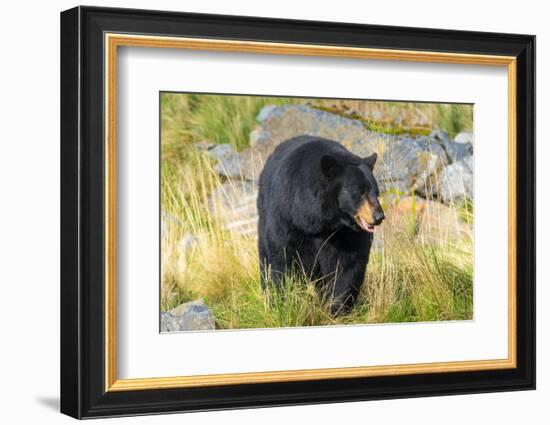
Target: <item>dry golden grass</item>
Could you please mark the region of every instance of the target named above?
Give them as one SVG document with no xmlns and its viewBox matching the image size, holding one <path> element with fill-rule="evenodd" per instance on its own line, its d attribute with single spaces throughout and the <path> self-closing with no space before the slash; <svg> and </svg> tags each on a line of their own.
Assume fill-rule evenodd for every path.
<svg viewBox="0 0 550 425">
<path fill-rule="evenodd" d="M 373 252 L 367 269 L 367 276 L 358 305 L 351 314 L 336 318 L 330 316 L 327 303 L 318 296 L 311 282 L 305 282 L 299 277 L 288 277 L 283 294 L 265 294 L 260 287 L 256 236 L 231 233 L 222 226 L 224 211 L 208 209 L 209 195 L 221 182 L 208 159 L 197 154 L 180 167 L 172 179 L 180 184 L 163 185 L 163 209 L 173 217 L 177 217 L 179 221 L 165 220 L 162 248 L 162 309 L 167 310 L 183 302 L 203 297 L 214 312 L 219 328 L 275 327 L 378 322 L 453 320 L 471 319 L 472 315 L 472 236 L 467 231 L 461 238 L 448 241 L 442 232 L 439 240 L 422 243 L 415 224 L 414 205 L 403 201 L 406 210 L 401 212 L 401 222 L 386 221 L 377 237 L 384 237 L 381 250 Z M 456 211 L 457 225 L 465 227 Z"/>
</svg>

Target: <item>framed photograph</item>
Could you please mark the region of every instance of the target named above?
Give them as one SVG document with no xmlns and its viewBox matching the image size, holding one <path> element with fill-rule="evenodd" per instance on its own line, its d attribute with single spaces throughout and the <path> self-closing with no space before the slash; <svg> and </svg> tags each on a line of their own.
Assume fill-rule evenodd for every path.
<svg viewBox="0 0 550 425">
<path fill-rule="evenodd" d="M 535 389 L 535 36 L 119 9 L 79 7 L 61 13 L 61 258 L 61 412 L 80 418 Z"/>
</svg>

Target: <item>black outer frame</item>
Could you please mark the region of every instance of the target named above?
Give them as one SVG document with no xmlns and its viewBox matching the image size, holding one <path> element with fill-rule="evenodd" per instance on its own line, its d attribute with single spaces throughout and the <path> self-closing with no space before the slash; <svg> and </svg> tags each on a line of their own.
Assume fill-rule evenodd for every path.
<svg viewBox="0 0 550 425">
<path fill-rule="evenodd" d="M 535 389 L 535 36 L 524 35 L 425 29 L 277 19 L 90 7 L 78 7 L 61 13 L 61 412 L 77 418 L 82 418 L 284 405 L 288 405 Z M 113 392 L 104 391 L 104 133 L 104 50 L 103 37 L 105 32 L 110 32 L 328 45 L 515 56 L 517 63 L 517 369 L 445 373 L 278 383 L 249 384 L 196 388 Z"/>
</svg>

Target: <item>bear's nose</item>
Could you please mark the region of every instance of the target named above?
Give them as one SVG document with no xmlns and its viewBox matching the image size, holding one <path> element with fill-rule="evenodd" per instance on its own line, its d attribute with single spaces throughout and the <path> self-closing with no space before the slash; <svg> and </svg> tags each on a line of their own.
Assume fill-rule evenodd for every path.
<svg viewBox="0 0 550 425">
<path fill-rule="evenodd" d="M 376 211 L 373 216 L 376 226 L 377 225 L 382 224 L 380 223 L 384 220 L 385 216 L 383 211 Z"/>
</svg>

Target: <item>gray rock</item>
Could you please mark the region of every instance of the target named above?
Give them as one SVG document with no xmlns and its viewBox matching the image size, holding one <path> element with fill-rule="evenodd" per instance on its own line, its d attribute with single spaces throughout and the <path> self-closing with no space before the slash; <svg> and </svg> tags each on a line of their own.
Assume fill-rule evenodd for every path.
<svg viewBox="0 0 550 425">
<path fill-rule="evenodd" d="M 228 155 L 223 156 L 219 158 L 218 163 L 214 166 L 214 170 L 220 175 L 229 179 L 234 179 L 247 178 L 247 174 L 243 166 L 243 161 L 242 157 L 237 153 L 233 152 Z"/>
<path fill-rule="evenodd" d="M 468 156 L 473 154 L 473 147 L 471 143 L 464 142 L 460 142 L 453 141 L 449 138 L 448 133 L 442 130 L 435 130 L 430 134 L 430 138 L 434 139 L 442 146 L 446 153 L 448 157 L 449 162 L 454 162 L 459 161 L 464 158 Z M 465 139 L 463 136 L 460 140 L 464 141 Z"/>
<path fill-rule="evenodd" d="M 276 105 L 268 105 L 264 107 L 263 107 L 258 114 L 257 119 L 258 123 L 259 121 L 260 123 L 269 118 L 277 107 Z"/>
<path fill-rule="evenodd" d="M 218 145 L 214 143 L 209 141 L 202 141 L 200 142 L 199 142 L 194 145 L 197 150 L 202 151 L 208 151 L 213 148 L 217 146 Z"/>
<path fill-rule="evenodd" d="M 249 137 L 249 143 L 251 147 L 253 147 L 257 145 L 263 134 L 261 127 L 257 127 L 251 131 Z"/>
<path fill-rule="evenodd" d="M 473 145 L 474 141 L 473 132 L 461 132 L 455 136 L 454 141 L 455 143 L 464 144 L 468 144 Z"/>
<path fill-rule="evenodd" d="M 250 146 L 252 147 L 256 147 L 257 145 L 261 145 L 269 142 L 270 138 L 270 134 L 267 132 L 261 127 L 256 127 L 255 129 L 250 132 L 249 141 Z"/>
<path fill-rule="evenodd" d="M 192 302 L 184 303 L 169 311 L 161 313 L 161 332 L 177 332 L 184 331 L 207 330 L 215 330 L 215 324 L 214 317 L 211 311 L 208 309 L 203 300 L 198 300 Z"/>
<path fill-rule="evenodd" d="M 473 146 L 468 143 L 458 143 L 450 141 L 447 141 L 444 146 L 446 152 L 448 156 L 450 161 L 453 162 L 459 161 L 473 154 Z"/>
<path fill-rule="evenodd" d="M 386 148 L 382 154 L 381 159 L 375 166 L 374 172 L 379 183 L 381 192 L 391 189 L 404 193 L 415 192 L 424 194 L 429 183 L 429 178 L 437 174 L 440 169 L 447 164 L 447 160 L 446 153 L 440 145 L 428 138 L 422 137 L 423 138 L 411 139 L 405 138 L 393 140 Z"/>
<path fill-rule="evenodd" d="M 220 175 L 227 178 L 241 178 L 243 177 L 241 156 L 236 152 L 230 144 L 216 144 L 212 146 L 208 145 L 208 142 L 200 142 L 200 145 L 199 149 L 204 151 L 209 156 L 217 162 L 214 166 L 214 170 Z"/>
<path fill-rule="evenodd" d="M 219 144 L 212 147 L 210 148 L 206 151 L 209 156 L 214 159 L 219 161 L 225 158 L 226 157 L 231 156 L 234 152 L 232 146 L 229 144 Z"/>
<path fill-rule="evenodd" d="M 442 142 L 451 140 L 450 139 L 448 133 L 445 131 L 440 129 L 436 129 L 431 132 L 429 136 L 430 138 L 438 140 Z"/>
<path fill-rule="evenodd" d="M 473 155 L 444 167 L 438 176 L 437 191 L 441 200 L 446 203 L 456 202 L 460 202 L 466 199 L 473 199 Z"/>
<path fill-rule="evenodd" d="M 350 144 L 354 141 L 364 137 L 367 133 L 363 125 L 360 121 L 348 118 L 302 105 L 290 105 L 280 106 L 268 105 L 261 110 L 258 117 L 263 133 L 258 143 L 258 147 L 262 145 L 269 145 L 269 153 L 281 142 L 295 136 L 307 134 L 316 136 L 329 138 Z"/>
</svg>

